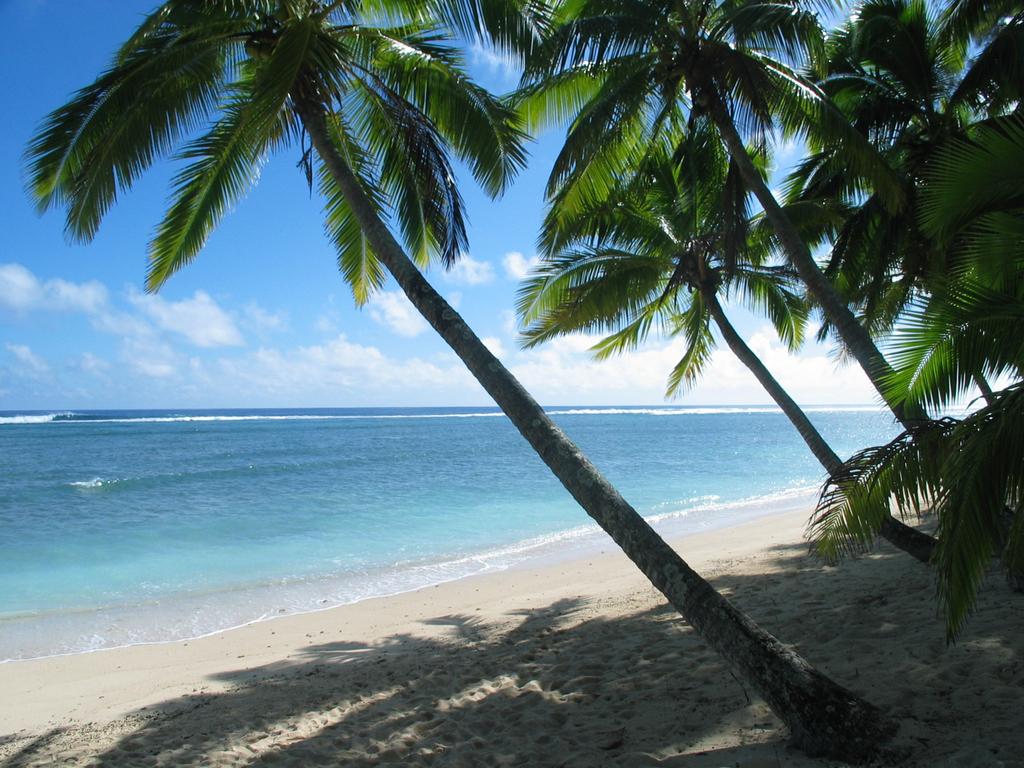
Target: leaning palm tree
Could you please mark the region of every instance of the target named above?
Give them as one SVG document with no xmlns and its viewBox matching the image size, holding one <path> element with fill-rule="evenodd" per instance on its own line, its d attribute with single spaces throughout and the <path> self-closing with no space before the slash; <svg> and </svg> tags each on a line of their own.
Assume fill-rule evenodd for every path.
<svg viewBox="0 0 1024 768">
<path fill-rule="evenodd" d="M 907 204 L 897 210 L 846 166 L 843 140 L 818 144 L 790 177 L 790 210 L 800 210 L 813 226 L 804 231 L 809 239 L 826 241 L 831 247 L 827 273 L 856 306 L 874 333 L 894 334 L 890 358 L 896 371 L 888 377 L 889 398 L 912 408 L 940 410 L 975 385 L 991 405 L 997 400 L 987 381 L 1013 367 L 1002 347 L 1011 340 L 1016 298 L 1011 284 L 1019 278 L 1014 253 L 1020 250 L 1020 221 L 1007 207 L 1019 206 L 1021 133 L 1018 119 L 999 116 L 1019 103 L 1020 56 L 1006 57 L 1006 51 L 1024 40 L 1024 12 L 1001 3 L 956 2 L 937 15 L 923 0 L 866 0 L 853 17 L 829 35 L 821 86 L 860 134 L 871 140 L 899 179 Z M 812 532 L 827 555 L 854 548 L 880 510 L 856 519 L 836 514 L 835 493 L 823 497 L 822 514 L 812 525 Z M 937 557 L 940 584 L 952 584 L 950 551 L 958 543 L 948 539 Z M 945 504 L 937 504 L 940 537 L 957 528 L 942 522 L 957 517 Z M 945 434 L 942 430 L 912 429 L 905 436 Z M 917 507 L 900 495 L 902 513 L 913 514 Z M 996 539 L 1007 534 L 1002 522 L 990 531 Z M 1006 518 L 1001 504 L 992 511 L 994 521 Z M 845 471 L 835 479 L 842 485 L 850 485 Z M 946 603 L 964 605 L 965 598 L 953 597 Z"/>
<path fill-rule="evenodd" d="M 666 396 L 675 397 L 698 381 L 717 344 L 713 327 L 782 408 L 823 463 L 838 466 L 840 462 L 808 420 L 734 328 L 721 301 L 733 295 L 768 316 L 780 338 L 793 350 L 802 344 L 808 308 L 796 289 L 795 277 L 788 268 L 766 265 L 760 252 L 746 249 L 747 204 L 742 187 L 728 172 L 728 161 L 704 120 L 695 119 L 678 145 L 663 144 L 660 151 L 649 152 L 635 174 L 625 179 L 603 199 L 564 216 L 556 205 L 547 214 L 548 229 L 557 233 L 539 266 L 521 287 L 517 309 L 523 325 L 522 339 L 529 348 L 559 336 L 577 333 L 608 334 L 591 348 L 598 359 L 634 350 L 656 329 L 666 338 L 682 337 L 685 351 L 669 375 Z"/>
<path fill-rule="evenodd" d="M 788 726 L 795 744 L 810 752 L 858 760 L 876 751 L 892 728 L 874 707 L 830 680 L 732 606 L 665 543 L 573 444 L 427 281 L 416 264 L 436 254 L 450 263 L 462 245 L 461 203 L 448 160 L 449 149 L 461 157 L 490 193 L 501 192 L 522 160 L 521 135 L 504 107 L 466 77 L 439 17 L 472 34 L 489 26 L 499 41 L 510 46 L 536 31 L 502 0 L 446 6 L 425 2 L 286 0 L 169 0 L 147 19 L 117 55 L 111 68 L 48 118 L 28 149 L 31 192 L 43 209 L 56 204 L 66 208 L 70 235 L 88 241 L 111 203 L 157 158 L 184 140 L 178 155 L 188 163 L 175 180 L 172 203 L 150 246 L 149 290 L 154 290 L 197 255 L 214 225 L 255 179 L 260 163 L 271 153 L 308 136 L 312 147 L 301 155 L 308 174 L 317 174 L 326 206 L 327 230 L 358 301 L 390 273 L 416 308 L 451 347 L 571 494 L 734 669 L 753 685 Z M 393 220 L 413 257 L 408 255 L 388 227 Z M 183 139 L 209 121 L 213 125 L 196 139 Z"/>
<path fill-rule="evenodd" d="M 834 556 L 863 547 L 874 524 L 892 503 L 908 511 L 931 505 L 938 519 L 939 543 L 934 561 L 950 639 L 962 628 L 993 557 L 997 555 L 1018 589 L 1024 572 L 1024 496 L 1022 428 L 1024 342 L 1020 332 L 1024 311 L 1024 118 L 1014 116 L 985 121 L 938 151 L 924 171 L 918 202 L 919 229 L 947 254 L 951 269 L 941 284 L 933 283 L 931 294 L 912 303 L 894 332 L 892 344 L 895 370 L 889 382 L 892 397 L 941 410 L 965 395 L 980 370 L 987 376 L 1016 382 L 1002 392 L 989 395 L 985 406 L 964 419 L 946 419 L 909 429 L 889 443 L 859 452 L 832 475 L 821 497 L 813 532 L 823 551 Z"/>
<path fill-rule="evenodd" d="M 680 123 L 689 111 L 707 117 L 730 155 L 735 170 L 761 206 L 782 254 L 788 259 L 844 345 L 884 399 L 888 394 L 883 382 L 891 369 L 866 329 L 824 275 L 798 231 L 767 184 L 749 147 L 762 145 L 780 124 L 788 131 L 844 140 L 848 171 L 868 178 L 890 206 L 900 206 L 902 191 L 890 170 L 866 139 L 850 126 L 821 90 L 796 70 L 797 61 L 808 56 L 816 62 L 824 48 L 819 20 L 797 0 L 738 0 L 582 0 L 560 5 L 551 30 L 529 58 L 516 102 L 533 127 L 571 120 L 566 140 L 551 174 L 548 191 L 573 204 L 602 195 L 619 175 L 638 163 L 662 132 Z M 897 418 L 909 424 L 924 414 L 904 412 L 904 404 L 888 403 Z"/>
<path fill-rule="evenodd" d="M 692 119 L 678 142 L 667 141 L 648 153 L 641 166 L 602 199 L 570 211 L 553 204 L 546 219 L 545 259 L 521 289 L 518 306 L 526 346 L 534 346 L 559 335 L 583 332 L 610 334 L 593 346 L 599 359 L 636 348 L 653 330 L 685 339 L 685 352 L 669 375 L 667 396 L 674 396 L 697 381 L 716 344 L 713 325 L 736 357 L 748 368 L 801 435 L 810 450 L 829 474 L 839 471 L 843 463 L 804 413 L 732 326 L 719 296 L 735 296 L 768 316 L 782 340 L 795 350 L 801 343 L 808 309 L 796 290 L 797 279 L 789 268 L 768 265 L 765 249 L 750 245 L 748 196 L 705 119 Z M 934 551 L 934 540 L 886 514 L 874 530 L 926 563 Z"/>
</svg>

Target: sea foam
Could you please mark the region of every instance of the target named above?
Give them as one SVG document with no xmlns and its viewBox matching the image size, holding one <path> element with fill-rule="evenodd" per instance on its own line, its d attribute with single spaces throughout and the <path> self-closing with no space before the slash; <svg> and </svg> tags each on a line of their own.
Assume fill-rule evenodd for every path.
<svg viewBox="0 0 1024 768">
<path fill-rule="evenodd" d="M 110 486 L 117 483 L 121 482 L 120 478 L 107 479 L 99 477 L 95 477 L 91 479 L 83 481 L 74 481 L 67 483 L 68 486 L 80 489 L 97 489 Z"/>
<path fill-rule="evenodd" d="M 99 415 L 70 412 L 0 416 L 0 425 L 18 425 L 60 423 L 91 424 L 195 423 L 238 422 L 392 420 L 505 418 L 501 411 L 385 414 L 255 414 L 235 415 L 227 414 L 188 414 L 157 416 L 107 417 Z M 693 406 L 689 407 L 606 407 L 552 408 L 546 412 L 551 416 L 641 416 L 664 417 L 755 414 L 782 414 L 781 409 L 772 406 Z M 877 413 L 883 410 L 876 406 L 809 406 L 802 409 L 807 413 Z"/>
<path fill-rule="evenodd" d="M 8 416 L 0 416 L 0 425 L 7 424 L 40 424 L 73 419 L 76 415 L 74 412 L 53 412 L 55 413 L 37 414 L 20 414 Z"/>
</svg>

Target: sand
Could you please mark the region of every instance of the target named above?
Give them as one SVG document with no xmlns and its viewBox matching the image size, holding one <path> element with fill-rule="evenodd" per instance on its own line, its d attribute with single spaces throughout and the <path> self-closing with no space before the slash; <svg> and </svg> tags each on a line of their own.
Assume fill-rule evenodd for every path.
<svg viewBox="0 0 1024 768">
<path fill-rule="evenodd" d="M 746 688 L 610 543 L 603 552 L 568 561 L 479 576 L 410 593 L 299 616 L 288 616 L 199 639 L 0 665 L 0 766 L 70 765 L 167 766 L 248 765 L 615 766 L 760 767 L 833 765 L 787 749 L 785 729 L 755 694 Z M 997 574 L 988 580 L 969 628 L 957 645 L 947 647 L 928 568 L 883 544 L 871 555 L 830 568 L 809 556 L 802 536 L 807 510 L 686 537 L 673 543 L 686 558 L 759 622 L 831 676 L 885 709 L 901 726 L 896 742 L 908 766 L 1024 766 L 1024 596 L 1011 593 Z"/>
</svg>

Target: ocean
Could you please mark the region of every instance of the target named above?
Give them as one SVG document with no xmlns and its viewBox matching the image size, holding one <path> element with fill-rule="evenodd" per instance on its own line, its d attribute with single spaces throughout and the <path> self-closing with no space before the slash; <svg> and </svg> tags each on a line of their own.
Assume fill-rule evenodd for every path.
<svg viewBox="0 0 1024 768">
<path fill-rule="evenodd" d="M 0 660 L 12 660 L 195 637 L 279 615 L 321 609 L 611 544 L 562 488 L 501 413 L 492 408 L 377 408 L 369 409 L 0 412 Z M 731 525 L 746 519 L 813 503 L 823 473 L 783 414 L 771 407 L 552 407 L 549 412 L 643 516 L 668 535 Z M 891 416 L 876 409 L 814 407 L 807 413 L 842 457 L 895 435 Z"/>
</svg>

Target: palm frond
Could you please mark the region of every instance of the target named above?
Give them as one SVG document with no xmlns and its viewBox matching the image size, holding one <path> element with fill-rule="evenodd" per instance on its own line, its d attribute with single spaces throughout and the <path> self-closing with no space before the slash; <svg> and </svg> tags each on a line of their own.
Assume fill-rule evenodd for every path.
<svg viewBox="0 0 1024 768">
<path fill-rule="evenodd" d="M 67 208 L 66 231 L 75 240 L 91 241 L 110 206 L 157 159 L 167 154 L 179 139 L 199 127 L 214 111 L 226 68 L 239 44 L 232 34 L 237 27 L 223 24 L 207 24 L 193 35 L 160 30 L 141 39 L 115 65 L 46 118 L 27 149 L 29 189 L 41 213 L 56 204 Z M 139 92 L 148 94 L 145 100 L 138 99 Z"/>
<path fill-rule="evenodd" d="M 690 298 L 689 306 L 682 312 L 675 316 L 675 333 L 683 337 L 686 345 L 686 352 L 669 374 L 666 391 L 666 397 L 675 397 L 684 392 L 698 381 L 710 359 L 715 347 L 715 339 L 710 327 L 711 316 L 699 292 L 694 292 Z"/>
<path fill-rule="evenodd" d="M 938 520 L 938 544 L 934 557 L 938 593 L 946 618 L 948 640 L 956 639 L 973 607 L 978 590 L 995 557 L 1000 556 L 1005 568 L 1019 575 L 1023 561 L 1021 529 L 1024 504 L 1024 384 L 1019 383 L 995 395 L 991 403 L 962 420 L 947 419 L 919 424 L 885 445 L 863 450 L 845 462 L 825 483 L 809 530 L 821 554 L 834 558 L 868 548 L 892 505 L 903 515 L 916 514 L 929 507 Z"/>
<path fill-rule="evenodd" d="M 894 334 L 891 358 L 894 368 L 887 385 L 891 396 L 901 401 L 922 403 L 932 408 L 941 408 L 963 395 L 973 384 L 973 377 L 980 372 L 989 377 L 1002 374 L 1019 375 L 1024 365 L 1024 338 L 1016 331 L 1024 320 L 1024 296 L 1020 282 L 1012 289 L 998 290 L 971 280 L 961 280 L 948 285 L 926 303 L 909 314 Z"/>
<path fill-rule="evenodd" d="M 150 246 L 147 289 L 154 292 L 175 272 L 195 257 L 220 219 L 248 190 L 257 177 L 262 162 L 282 130 L 282 112 L 316 34 L 313 23 L 294 24 L 285 30 L 270 56 L 234 86 L 232 100 L 223 108 L 223 116 L 208 133 L 191 142 L 180 154 L 183 159 L 193 161 L 175 177 L 173 201 Z"/>
<path fill-rule="evenodd" d="M 966 137 L 955 139 L 940 150 L 926 168 L 926 182 L 920 195 L 919 216 L 922 230 L 940 242 L 949 243 L 953 233 L 971 219 L 992 210 L 1024 209 L 1024 116 L 1014 116 L 991 120 L 979 125 Z M 970 194 L 963 194 L 964 189 L 970 190 Z"/>
<path fill-rule="evenodd" d="M 320 192 L 325 201 L 325 231 L 335 248 L 339 270 L 351 290 L 356 303 L 359 307 L 367 302 L 374 292 L 384 285 L 386 274 L 366 236 L 333 177 L 320 161 L 319 170 Z M 374 163 L 352 137 L 352 132 L 339 114 L 329 119 L 328 124 L 332 142 L 359 180 L 368 199 L 382 218 L 385 212 L 385 196 L 374 181 Z"/>
</svg>

